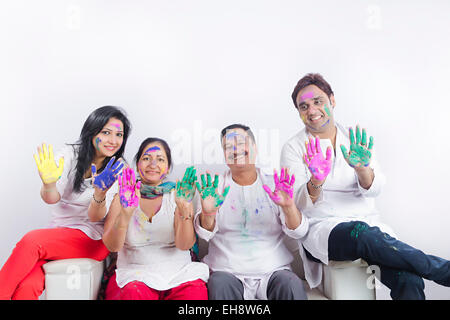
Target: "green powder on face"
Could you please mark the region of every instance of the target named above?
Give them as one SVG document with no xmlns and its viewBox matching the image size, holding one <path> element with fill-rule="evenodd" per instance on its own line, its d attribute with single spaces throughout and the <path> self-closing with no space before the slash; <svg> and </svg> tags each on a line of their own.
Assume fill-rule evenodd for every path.
<svg viewBox="0 0 450 320">
<path fill-rule="evenodd" d="M 330 110 L 326 104 L 325 106 L 325 111 L 329 117 L 330 115 L 331 117 L 331 113 Z"/>
</svg>

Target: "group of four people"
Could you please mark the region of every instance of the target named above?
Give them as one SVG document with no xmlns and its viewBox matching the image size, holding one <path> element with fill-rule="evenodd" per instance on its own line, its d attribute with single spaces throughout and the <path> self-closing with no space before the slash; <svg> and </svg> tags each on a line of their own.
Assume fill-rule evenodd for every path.
<svg viewBox="0 0 450 320">
<path fill-rule="evenodd" d="M 425 299 L 423 277 L 445 286 L 450 286 L 450 261 L 424 253 L 396 239 L 392 230 L 380 222 L 374 201 L 385 181 L 374 155 L 373 138 L 358 127 L 346 129 L 334 120 L 335 98 L 330 86 L 320 74 L 307 74 L 297 84 L 291 96 L 305 127 L 283 146 L 281 156 L 281 170 L 270 177 L 256 167 L 257 146 L 251 129 L 244 125 L 234 124 L 223 129 L 220 137 L 228 170 L 222 175 L 203 174 L 198 178 L 195 167 L 188 167 L 182 180 L 175 183 L 166 179 L 172 168 L 172 159 L 169 145 L 160 138 L 149 138 L 142 142 L 134 159 L 134 170 L 122 158 L 131 127 L 128 119 L 119 108 L 108 106 L 96 109 L 85 122 L 78 143 L 67 145 L 55 158 L 51 146 L 42 145 L 35 158 L 42 183 L 41 198 L 52 207 L 52 226 L 28 232 L 18 243 L 0 271 L 0 299 L 36 299 L 43 293 L 45 276 L 42 265 L 51 260 L 74 258 L 90 258 L 102 261 L 111 252 L 117 252 L 117 266 L 105 289 L 105 299 L 307 299 L 302 282 L 290 267 L 293 257 L 285 242 L 286 237 L 296 242 L 304 265 L 306 279 L 311 289 L 321 284 L 322 266 L 331 260 L 338 261 L 362 259 L 381 268 L 380 281 L 390 288 L 392 299 Z M 190 249 L 196 245 L 197 236 L 208 242 L 208 253 L 201 262 L 193 260 Z"/>
</svg>

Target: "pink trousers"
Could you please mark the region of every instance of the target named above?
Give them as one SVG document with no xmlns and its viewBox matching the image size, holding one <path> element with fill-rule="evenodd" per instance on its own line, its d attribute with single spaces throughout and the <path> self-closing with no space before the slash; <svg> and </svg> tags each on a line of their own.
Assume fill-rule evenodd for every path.
<svg viewBox="0 0 450 320">
<path fill-rule="evenodd" d="M 127 284 L 122 288 L 118 287 L 116 280 L 116 273 L 109 280 L 105 293 L 105 300 L 208 300 L 208 296 L 206 284 L 203 280 L 199 279 L 192 281 L 186 282 L 174 288 L 163 291 L 159 291 L 151 288 L 142 282 L 134 281 Z"/>
<path fill-rule="evenodd" d="M 109 252 L 101 240 L 93 240 L 80 230 L 68 228 L 53 228 L 49 229 L 39 229 L 28 232 L 16 245 L 10 256 L 0 271 L 0 300 L 36 300 L 43 293 L 45 282 L 45 276 L 42 265 L 51 260 L 56 260 L 74 258 L 90 258 L 100 261 L 104 259 L 108 256 Z"/>
</svg>

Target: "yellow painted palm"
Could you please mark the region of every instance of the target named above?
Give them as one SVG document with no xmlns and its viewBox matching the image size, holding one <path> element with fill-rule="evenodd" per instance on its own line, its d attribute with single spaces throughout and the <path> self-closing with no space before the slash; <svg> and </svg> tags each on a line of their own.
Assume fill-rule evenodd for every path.
<svg viewBox="0 0 450 320">
<path fill-rule="evenodd" d="M 58 167 L 54 159 L 53 149 L 52 145 L 49 145 L 48 150 L 45 143 L 42 144 L 42 149 L 38 147 L 38 152 L 39 156 L 34 153 L 34 158 L 36 162 L 38 169 L 40 177 L 44 184 L 49 184 L 57 182 L 60 178 L 62 174 L 64 165 L 64 159 L 62 156 L 59 160 Z"/>
</svg>

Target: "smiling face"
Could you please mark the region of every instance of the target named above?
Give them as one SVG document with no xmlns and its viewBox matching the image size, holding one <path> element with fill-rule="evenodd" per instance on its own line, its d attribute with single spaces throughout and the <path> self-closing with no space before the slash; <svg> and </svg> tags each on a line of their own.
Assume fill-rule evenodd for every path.
<svg viewBox="0 0 450 320">
<path fill-rule="evenodd" d="M 230 168 L 234 167 L 235 168 L 244 167 L 248 165 L 255 165 L 256 156 L 257 152 L 256 145 L 252 138 L 248 135 L 246 131 L 240 128 L 236 128 L 228 130 L 222 139 L 222 145 L 224 152 L 225 159 L 227 164 Z"/>
<path fill-rule="evenodd" d="M 152 185 L 158 185 L 164 180 L 167 175 L 169 171 L 169 165 L 167 155 L 163 146 L 157 142 L 153 142 L 146 145 L 142 154 L 137 164 L 137 169 L 142 181 L 147 184 Z"/>
<path fill-rule="evenodd" d="M 315 85 L 309 85 L 299 91 L 296 101 L 297 109 L 304 124 L 311 133 L 318 133 L 325 132 L 331 128 L 334 128 L 334 120 L 333 111 L 335 104 L 334 96 L 332 95 L 328 98 L 327 94 Z"/>
<path fill-rule="evenodd" d="M 92 143 L 96 151 L 96 157 L 112 157 L 120 148 L 122 146 L 124 134 L 123 123 L 119 120 L 115 118 L 110 118 L 109 120 L 99 133 L 92 138 Z"/>
</svg>

